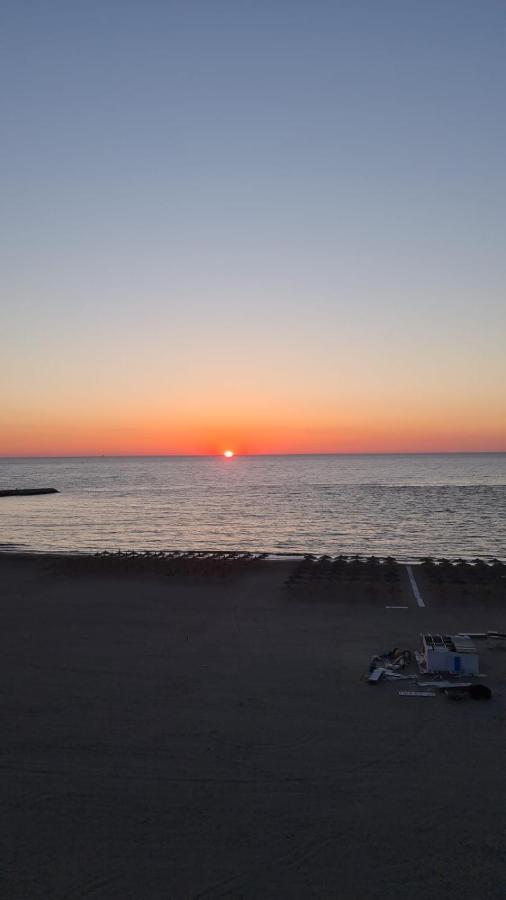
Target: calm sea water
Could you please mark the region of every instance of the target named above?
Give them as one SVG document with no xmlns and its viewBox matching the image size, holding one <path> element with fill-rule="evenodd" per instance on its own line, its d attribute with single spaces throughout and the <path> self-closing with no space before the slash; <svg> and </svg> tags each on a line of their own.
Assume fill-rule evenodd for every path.
<svg viewBox="0 0 506 900">
<path fill-rule="evenodd" d="M 506 454 L 453 454 L 445 455 L 352 455 L 237 457 L 230 461 L 216 457 L 24 459 L 0 459 L 0 488 L 57 487 L 61 494 L 34 497 L 0 498 L 0 544 L 9 549 L 64 551 L 91 551 L 99 549 L 238 549 L 275 552 L 312 552 L 393 555 L 403 560 L 428 555 L 455 557 L 506 557 Z"/>
</svg>

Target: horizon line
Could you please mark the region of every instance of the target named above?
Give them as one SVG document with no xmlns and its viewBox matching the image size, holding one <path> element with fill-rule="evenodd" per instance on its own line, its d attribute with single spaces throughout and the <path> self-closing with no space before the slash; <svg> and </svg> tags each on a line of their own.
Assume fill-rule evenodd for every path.
<svg viewBox="0 0 506 900">
<path fill-rule="evenodd" d="M 506 448 L 498 450 L 474 450 L 392 451 L 324 451 L 320 452 L 300 451 L 291 451 L 279 453 L 234 453 L 234 459 L 241 458 L 264 457 L 289 457 L 316 456 L 320 457 L 333 456 L 430 456 L 453 455 L 500 455 L 506 453 Z M 221 452 L 216 453 L 176 453 L 154 454 L 146 453 L 102 454 L 98 453 L 88 454 L 84 453 L 64 454 L 0 454 L 0 460 L 13 459 L 21 460 L 36 459 L 155 459 L 178 458 L 221 458 L 225 455 Z"/>
</svg>

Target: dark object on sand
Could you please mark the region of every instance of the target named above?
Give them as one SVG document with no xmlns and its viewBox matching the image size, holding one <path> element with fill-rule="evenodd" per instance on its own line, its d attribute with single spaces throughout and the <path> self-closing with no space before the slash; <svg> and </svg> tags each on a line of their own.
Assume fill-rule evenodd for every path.
<svg viewBox="0 0 506 900">
<path fill-rule="evenodd" d="M 35 488 L 33 489 L 22 489 L 0 490 L 0 497 L 15 496 L 26 496 L 58 493 L 59 491 L 54 488 Z"/>
<path fill-rule="evenodd" d="M 472 698 L 478 700 L 490 699 L 492 695 L 491 691 L 486 685 L 480 684 L 472 684 L 469 689 L 469 693 Z"/>
<path fill-rule="evenodd" d="M 456 683 L 450 688 L 446 688 L 444 692 L 448 699 L 456 701 L 468 698 L 471 698 L 477 700 L 487 700 L 491 698 L 492 694 L 491 690 L 486 685 L 480 684 L 461 684 Z"/>
</svg>

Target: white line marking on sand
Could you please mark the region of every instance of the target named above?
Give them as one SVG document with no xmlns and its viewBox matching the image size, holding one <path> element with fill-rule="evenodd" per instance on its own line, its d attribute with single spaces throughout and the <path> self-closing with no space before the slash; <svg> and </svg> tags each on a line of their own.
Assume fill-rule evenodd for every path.
<svg viewBox="0 0 506 900">
<path fill-rule="evenodd" d="M 434 697 L 436 696 L 435 692 L 423 691 L 399 691 L 398 694 L 400 696 L 419 697 L 417 696 L 424 697 Z"/>
<path fill-rule="evenodd" d="M 425 604 L 418 588 L 412 569 L 411 565 L 406 565 L 406 568 L 414 596 L 419 607 L 425 607 Z"/>
</svg>

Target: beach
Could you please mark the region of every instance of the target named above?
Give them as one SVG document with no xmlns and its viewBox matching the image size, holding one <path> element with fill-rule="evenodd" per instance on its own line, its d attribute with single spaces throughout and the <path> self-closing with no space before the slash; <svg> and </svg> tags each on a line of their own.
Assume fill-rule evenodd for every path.
<svg viewBox="0 0 506 900">
<path fill-rule="evenodd" d="M 286 589 L 299 563 L 259 561 L 210 573 L 167 573 L 158 565 L 40 555 L 0 554 L 2 731 L 2 895 L 11 900 L 90 898 L 113 900 L 216 898 L 428 898 L 499 898 L 504 890 L 504 732 L 506 652 L 480 645 L 480 667 L 494 696 L 487 702 L 452 703 L 446 697 L 400 697 L 398 683 L 367 684 L 370 657 L 396 647 L 418 648 L 421 633 L 505 631 L 505 579 L 430 578 L 420 565 L 412 567 L 424 606 L 418 604 L 405 566 L 390 580 L 370 571 L 319 586 L 318 580 Z"/>
</svg>

